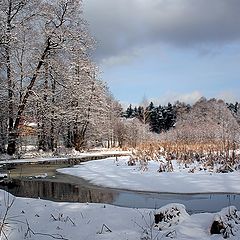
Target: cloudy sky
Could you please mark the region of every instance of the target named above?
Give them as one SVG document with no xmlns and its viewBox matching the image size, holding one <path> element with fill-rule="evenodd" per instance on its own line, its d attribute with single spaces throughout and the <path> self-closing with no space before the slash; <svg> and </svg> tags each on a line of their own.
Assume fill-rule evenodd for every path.
<svg viewBox="0 0 240 240">
<path fill-rule="evenodd" d="M 209 97 L 223 98 L 227 101 L 240 101 L 240 0 L 108 0 L 84 0 L 84 7 L 85 17 L 88 21 L 91 32 L 97 41 L 97 48 L 94 57 L 100 67 L 102 79 L 107 82 L 114 96 L 123 103 L 139 104 L 145 98 L 160 103 L 173 102 L 177 99 L 188 102 L 193 102 L 202 96 Z"/>
</svg>

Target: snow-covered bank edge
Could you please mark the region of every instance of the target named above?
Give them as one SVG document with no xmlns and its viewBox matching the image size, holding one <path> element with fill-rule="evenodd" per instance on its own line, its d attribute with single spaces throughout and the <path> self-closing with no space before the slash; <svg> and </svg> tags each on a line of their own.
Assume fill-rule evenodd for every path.
<svg viewBox="0 0 240 240">
<path fill-rule="evenodd" d="M 105 204 L 85 203 L 59 203 L 38 199 L 31 199 L 15 197 L 0 189 L 0 220 L 3 224 L 2 233 L 6 235 L 9 240 L 19 240 L 23 239 L 38 240 L 61 239 L 72 239 L 111 240 L 109 239 L 124 240 L 169 239 L 169 238 L 190 240 L 191 239 L 222 239 L 222 235 L 211 235 L 210 232 L 213 221 L 224 217 L 227 211 L 234 210 L 233 206 L 218 213 L 205 213 L 189 215 L 185 211 L 184 206 L 177 204 L 170 204 L 158 210 L 148 209 L 137 209 L 117 207 Z M 155 213 L 167 213 L 173 216 L 166 218 L 156 225 L 154 219 Z M 240 233 L 237 223 L 235 224 L 233 229 L 235 236 L 231 235 L 231 239 L 240 239 Z M 239 212 L 233 212 L 239 216 Z M 238 218 L 235 220 L 240 222 Z"/>
<path fill-rule="evenodd" d="M 76 154 L 65 156 L 67 157 L 35 157 L 19 159 L 0 159 L 0 164 L 8 164 L 27 163 L 48 162 L 55 161 L 61 161 L 71 159 L 79 159 L 89 157 L 107 157 L 112 155 L 117 156 L 125 155 L 129 155 L 132 153 L 129 151 L 100 151 L 96 152 L 86 152 L 82 153 L 78 152 Z"/>
<path fill-rule="evenodd" d="M 159 163 L 154 161 L 149 161 L 147 168 L 147 171 L 139 169 L 139 166 L 128 166 L 127 163 L 128 157 L 119 157 L 117 162 L 115 158 L 109 158 L 101 160 L 88 162 L 77 165 L 71 168 L 57 169 L 58 172 L 71 175 L 82 178 L 88 181 L 92 184 L 105 187 L 130 190 L 146 192 L 190 194 L 207 193 L 231 193 L 240 194 L 240 187 L 239 183 L 240 179 L 240 172 L 236 171 L 231 173 L 211 173 L 203 171 L 193 173 L 189 173 L 185 169 L 172 172 L 163 172 L 159 173 L 157 170 L 159 167 Z"/>
</svg>

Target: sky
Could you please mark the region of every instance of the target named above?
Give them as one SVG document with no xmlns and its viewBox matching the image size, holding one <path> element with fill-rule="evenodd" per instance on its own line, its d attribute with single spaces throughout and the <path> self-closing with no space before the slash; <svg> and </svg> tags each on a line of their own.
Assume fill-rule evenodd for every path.
<svg viewBox="0 0 240 240">
<path fill-rule="evenodd" d="M 85 17 L 89 24 L 90 32 L 97 42 L 93 57 L 100 69 L 100 78 L 107 83 L 115 98 L 125 105 L 131 104 L 136 105 L 141 104 L 144 99 L 159 104 L 164 104 L 178 100 L 193 103 L 202 96 L 209 98 L 221 98 L 228 102 L 240 101 L 240 0 L 234 0 L 123 0 L 119 1 L 109 0 L 84 0 L 83 9 Z"/>
</svg>

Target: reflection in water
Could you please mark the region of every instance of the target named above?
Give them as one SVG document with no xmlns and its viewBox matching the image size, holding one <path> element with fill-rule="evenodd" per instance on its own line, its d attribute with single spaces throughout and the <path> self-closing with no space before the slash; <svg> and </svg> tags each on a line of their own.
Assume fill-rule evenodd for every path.
<svg viewBox="0 0 240 240">
<path fill-rule="evenodd" d="M 157 209 L 167 204 L 177 202 L 185 205 L 187 210 L 189 213 L 208 212 L 216 212 L 227 206 L 233 205 L 240 209 L 240 195 L 236 194 L 166 194 L 135 192 L 120 190 L 108 189 L 99 187 L 95 187 L 91 185 L 84 185 L 84 183 L 80 183 L 76 184 L 71 181 L 71 183 L 58 182 L 57 179 L 35 180 L 21 179 L 23 180 L 14 180 L 14 186 L 9 188 L 5 187 L 5 189 L 16 196 L 47 199 L 55 201 L 76 202 L 82 202 L 105 203 L 113 204 L 118 206 L 138 208 L 146 208 Z M 66 181 L 71 179 L 66 176 Z"/>
<path fill-rule="evenodd" d="M 39 181 L 35 180 L 14 180 L 12 186 L 8 188 L 6 186 L 5 189 L 11 193 L 16 196 L 35 198 L 39 198 L 51 200 L 56 201 L 81 202 L 110 203 L 114 202 L 114 195 L 119 195 L 110 191 L 102 191 L 102 190 L 86 188 L 80 185 L 76 185 L 67 183 L 59 182 L 44 181 L 40 180 Z"/>
<path fill-rule="evenodd" d="M 189 213 L 206 212 L 216 212 L 227 206 L 233 205 L 240 209 L 240 194 L 168 194 L 139 192 L 111 189 L 94 186 L 83 180 L 72 176 L 56 173 L 55 169 L 57 168 L 66 167 L 66 165 L 24 165 L 24 168 L 20 165 L 11 170 L 11 177 L 14 178 L 13 186 L 0 186 L 0 188 L 5 189 L 16 196 L 47 199 L 55 201 L 76 202 L 83 202 L 106 203 L 113 204 L 119 206 L 137 208 L 149 208 L 154 209 L 159 208 L 169 203 L 177 202 L 185 205 Z M 48 177 L 44 179 L 30 179 L 27 177 L 45 174 L 46 173 Z"/>
<path fill-rule="evenodd" d="M 144 193 L 143 194 L 128 192 L 122 192 L 115 200 L 112 204 L 123 206 L 136 206 L 140 208 L 152 208 L 156 209 L 170 203 L 180 203 L 186 206 L 186 208 L 189 213 L 212 212 L 218 212 L 223 208 L 228 206 L 233 205 L 240 209 L 240 194 L 172 194 L 150 193 L 152 194 Z"/>
</svg>

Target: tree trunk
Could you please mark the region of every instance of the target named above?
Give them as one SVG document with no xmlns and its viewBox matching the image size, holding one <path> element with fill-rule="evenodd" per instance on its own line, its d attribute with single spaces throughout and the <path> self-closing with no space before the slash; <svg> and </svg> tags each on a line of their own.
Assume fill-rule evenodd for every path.
<svg viewBox="0 0 240 240">
<path fill-rule="evenodd" d="M 7 42 L 8 42 L 5 49 L 6 55 L 6 64 L 7 68 L 6 70 L 7 74 L 8 92 L 8 138 L 9 146 L 7 150 L 7 152 L 10 156 L 11 155 L 15 152 L 16 148 L 16 143 L 15 138 L 16 140 L 16 135 L 14 132 L 13 107 L 13 86 L 11 68 L 11 61 L 10 54 L 11 56 L 10 49 L 10 39 L 12 26 L 11 25 L 12 4 L 12 3 L 10 0 L 9 5 L 7 17 Z"/>
<path fill-rule="evenodd" d="M 53 152 L 54 150 L 57 146 L 56 147 L 55 133 L 54 135 L 55 129 L 54 118 L 55 112 L 53 107 L 54 106 L 52 106 L 51 115 L 51 120 L 50 137 L 50 148 Z M 55 104 L 55 97 L 56 83 L 55 79 L 52 79 L 52 87 L 51 85 L 52 89 L 51 88 L 52 92 L 52 105 L 53 105 Z"/>
<path fill-rule="evenodd" d="M 18 134 L 12 131 L 12 132 L 9 133 L 8 140 L 7 154 L 12 155 L 16 152 L 16 143 L 18 136 Z"/>
<path fill-rule="evenodd" d="M 83 125 L 80 131 L 76 125 L 75 127 L 73 137 L 73 143 L 76 150 L 79 151 L 86 145 L 86 141 L 85 136 L 88 126 L 89 122 L 87 120 Z"/>
<path fill-rule="evenodd" d="M 44 62 L 44 61 L 50 50 L 50 37 L 49 37 L 46 42 L 47 43 L 45 48 L 39 61 L 34 74 L 33 75 L 29 84 L 27 87 L 25 95 L 24 94 L 23 98 L 18 107 L 17 116 L 15 122 L 11 131 L 9 131 L 9 138 L 8 143 L 7 152 L 9 155 L 13 155 L 16 151 L 16 143 L 18 136 L 18 130 L 22 116 L 26 106 L 31 91 L 39 74 L 39 72 Z"/>
<path fill-rule="evenodd" d="M 47 151 L 49 146 L 48 141 L 47 130 L 47 126 L 46 111 L 46 107 L 48 99 L 47 93 L 48 89 L 48 64 L 46 60 L 44 64 L 45 70 L 44 68 L 45 72 L 44 88 L 43 101 L 43 106 L 40 111 L 41 120 L 40 133 L 38 136 L 38 149 L 40 150 Z"/>
<path fill-rule="evenodd" d="M 75 133 L 74 136 L 74 147 L 76 151 L 78 151 L 82 150 L 85 142 L 84 136 L 83 136 L 79 133 Z"/>
</svg>

